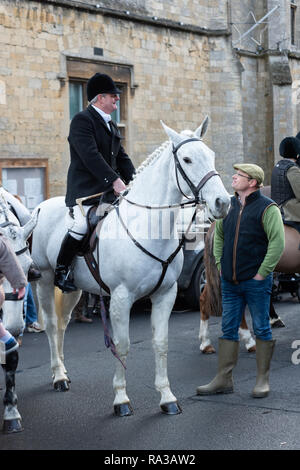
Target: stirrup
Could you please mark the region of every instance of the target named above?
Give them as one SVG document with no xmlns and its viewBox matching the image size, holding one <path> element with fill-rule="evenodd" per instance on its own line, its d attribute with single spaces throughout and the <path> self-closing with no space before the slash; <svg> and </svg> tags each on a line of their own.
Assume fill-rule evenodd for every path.
<svg viewBox="0 0 300 470">
<path fill-rule="evenodd" d="M 70 270 L 65 270 L 67 269 L 61 270 L 57 269 L 55 273 L 54 284 L 56 286 L 61 289 L 63 293 L 68 293 L 73 292 L 77 290 L 77 288 L 73 282 L 69 277 L 70 273 Z"/>
</svg>

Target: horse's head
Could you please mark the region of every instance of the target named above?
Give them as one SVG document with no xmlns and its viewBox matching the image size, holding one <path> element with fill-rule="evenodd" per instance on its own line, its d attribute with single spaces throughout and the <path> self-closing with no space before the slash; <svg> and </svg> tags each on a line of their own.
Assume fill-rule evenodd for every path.
<svg viewBox="0 0 300 470">
<path fill-rule="evenodd" d="M 184 131 L 179 134 L 161 122 L 173 145 L 173 154 L 175 162 L 175 176 L 176 184 L 181 193 L 189 197 L 193 197 L 206 202 L 213 217 L 217 219 L 226 216 L 230 205 L 230 197 L 223 184 L 220 177 L 215 169 L 215 154 L 210 148 L 206 146 L 202 140 L 206 132 L 208 125 L 208 118 L 207 116 L 195 132 L 189 131 Z"/>
<path fill-rule="evenodd" d="M 0 229 L 2 234 L 8 238 L 11 244 L 12 248 L 16 254 L 24 272 L 26 276 L 30 266 L 32 262 L 27 244 L 26 242 L 35 227 L 37 223 L 38 213 L 35 213 L 27 223 L 22 227 L 20 225 L 18 219 L 14 215 L 8 208 L 7 206 L 0 202 Z"/>
</svg>

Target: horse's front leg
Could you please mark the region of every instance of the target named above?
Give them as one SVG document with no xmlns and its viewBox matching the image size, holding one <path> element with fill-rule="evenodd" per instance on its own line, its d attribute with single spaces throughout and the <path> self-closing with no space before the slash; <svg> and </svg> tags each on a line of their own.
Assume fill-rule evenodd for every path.
<svg viewBox="0 0 300 470">
<path fill-rule="evenodd" d="M 57 343 L 58 353 L 61 360 L 64 364 L 64 341 L 66 329 L 68 325 L 71 318 L 72 312 L 79 300 L 81 296 L 81 290 L 76 291 L 72 293 L 63 294 L 61 290 L 55 287 L 55 310 L 57 318 Z M 59 389 L 60 385 L 55 388 Z M 66 368 L 65 373 L 67 374 Z"/>
<path fill-rule="evenodd" d="M 17 407 L 17 395 L 15 391 L 15 375 L 18 364 L 19 354 L 18 356 L 18 351 L 13 351 L 6 356 L 6 363 L 1 365 L 4 371 L 6 386 L 6 390 L 3 402 L 4 404 L 4 410 L 3 433 L 13 433 L 23 431 L 23 428 L 21 422 L 21 417 Z"/>
<path fill-rule="evenodd" d="M 63 360 L 63 355 L 59 345 L 61 341 L 58 331 L 58 320 L 55 311 L 53 276 L 53 272 L 49 271 L 43 271 L 43 277 L 38 281 L 37 291 L 39 304 L 41 308 L 45 330 L 49 342 L 51 361 L 51 368 L 54 388 L 59 391 L 67 391 L 69 388 L 69 379 L 66 372 Z"/>
<path fill-rule="evenodd" d="M 113 380 L 113 387 L 115 394 L 115 398 L 113 403 L 114 407 L 114 411 L 117 416 L 130 416 L 133 412 L 126 390 L 126 380 L 124 367 L 126 363 L 127 356 L 130 348 L 129 327 L 130 310 L 132 305 L 132 301 L 129 292 L 122 285 L 112 292 L 110 303 L 110 316 L 113 333 L 113 340 L 118 356 L 122 363 L 117 358 L 116 363 L 116 368 Z"/>
<path fill-rule="evenodd" d="M 217 352 L 211 343 L 209 335 L 209 315 L 207 306 L 207 289 L 206 285 L 203 291 L 200 296 L 200 326 L 199 333 L 200 347 L 200 351 L 205 354 L 211 354 Z"/>
<path fill-rule="evenodd" d="M 246 348 L 248 352 L 255 352 L 256 350 L 256 343 L 254 339 L 251 334 L 247 324 L 245 316 L 245 312 L 244 312 L 241 323 L 239 328 L 239 332 L 240 338 L 245 344 Z"/>
<path fill-rule="evenodd" d="M 160 405 L 162 412 L 173 415 L 181 413 L 181 409 L 177 402 L 176 398 L 171 391 L 167 373 L 168 334 L 168 325 L 169 319 L 177 294 L 177 282 L 168 291 L 158 291 L 151 296 L 152 306 L 151 321 L 152 325 L 153 345 L 155 356 L 155 363 L 156 367 L 155 374 L 155 386 L 161 395 Z"/>
</svg>

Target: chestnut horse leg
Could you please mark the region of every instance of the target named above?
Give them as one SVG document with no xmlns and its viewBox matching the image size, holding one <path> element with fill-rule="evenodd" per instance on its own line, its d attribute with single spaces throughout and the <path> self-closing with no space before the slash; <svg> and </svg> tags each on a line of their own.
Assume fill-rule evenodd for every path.
<svg viewBox="0 0 300 470">
<path fill-rule="evenodd" d="M 208 310 L 206 306 L 207 298 L 207 290 L 205 287 L 200 296 L 200 328 L 199 333 L 200 347 L 200 351 L 205 354 L 211 354 L 216 352 L 215 348 L 212 346 L 211 341 L 209 337 L 209 332 L 208 325 L 209 315 Z"/>
</svg>

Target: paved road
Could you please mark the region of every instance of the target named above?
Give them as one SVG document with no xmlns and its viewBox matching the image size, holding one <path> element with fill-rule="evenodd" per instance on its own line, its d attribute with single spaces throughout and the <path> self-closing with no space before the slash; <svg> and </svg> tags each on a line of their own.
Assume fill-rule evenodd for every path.
<svg viewBox="0 0 300 470">
<path fill-rule="evenodd" d="M 271 372 L 271 393 L 266 399 L 253 399 L 250 394 L 255 382 L 256 369 L 255 355 L 247 353 L 242 346 L 239 361 L 235 371 L 235 393 L 223 396 L 197 397 L 195 391 L 198 385 L 207 383 L 216 373 L 217 355 L 204 356 L 200 354 L 198 341 L 199 313 L 193 312 L 173 311 L 170 322 L 169 347 L 169 376 L 173 392 L 183 408 L 183 414 L 175 416 L 164 416 L 159 409 L 159 396 L 154 387 L 154 360 L 151 341 L 150 313 L 142 308 L 133 311 L 131 321 L 131 347 L 127 373 L 128 393 L 134 408 L 134 416 L 119 419 L 113 415 L 113 400 L 112 381 L 114 366 L 114 358 L 104 345 L 101 321 L 96 316 L 92 325 L 71 322 L 67 332 L 65 352 L 66 364 L 72 381 L 70 391 L 65 393 L 55 392 L 52 387 L 49 364 L 49 352 L 46 334 L 25 334 L 20 354 L 19 370 L 17 374 L 17 389 L 19 400 L 19 409 L 23 419 L 24 432 L 12 435 L 0 435 L 0 449 L 52 450 L 57 449 L 84 450 L 138 450 L 271 449 L 300 449 L 300 366 L 292 363 L 292 353 L 300 359 L 300 306 L 296 299 L 288 298 L 276 304 L 276 308 L 287 326 L 273 331 L 277 341 Z M 217 339 L 220 332 L 220 318 L 211 318 L 210 325 L 213 342 L 217 347 Z M 299 340 L 299 354 L 291 347 L 294 340 Z M 0 387 L 4 383 L 0 377 Z M 0 405 L 1 414 L 4 408 Z"/>
</svg>

